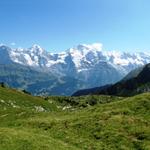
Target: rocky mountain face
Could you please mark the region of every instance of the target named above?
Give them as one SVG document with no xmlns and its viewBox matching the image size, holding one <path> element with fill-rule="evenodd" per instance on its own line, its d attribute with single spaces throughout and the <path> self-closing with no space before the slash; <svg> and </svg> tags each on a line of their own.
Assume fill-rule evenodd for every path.
<svg viewBox="0 0 150 150">
<path fill-rule="evenodd" d="M 46 73 L 51 74 L 57 78 L 58 80 L 63 78 L 62 85 L 68 82 L 68 79 L 70 83 L 69 86 L 72 86 L 70 80 L 74 80 L 75 89 L 73 88 L 72 94 L 76 88 L 80 89 L 85 88 L 90 88 L 98 86 L 102 86 L 108 84 L 112 84 L 120 80 L 132 70 L 138 67 L 146 64 L 150 62 L 150 53 L 128 53 L 112 51 L 103 51 L 101 44 L 96 43 L 96 44 L 89 45 L 83 44 L 67 50 L 63 52 L 59 53 L 51 53 L 45 50 L 38 45 L 34 45 L 30 48 L 26 49 L 19 48 L 15 49 L 12 49 L 4 45 L 0 46 L 0 64 L 13 64 L 13 63 L 32 68 L 37 71 Z M 65 90 L 62 94 L 65 95 Z M 60 88 L 60 84 L 58 88 Z M 57 89 L 57 84 L 56 87 Z"/>
<path fill-rule="evenodd" d="M 106 95 L 126 96 L 131 96 L 142 93 L 146 92 L 150 92 L 150 64 L 148 64 L 143 67 L 141 67 L 132 71 L 122 80 L 113 85 L 109 85 L 102 87 L 97 87 L 97 88 L 81 90 L 74 93 L 73 96 L 90 95 L 97 95 L 101 94 Z"/>
</svg>

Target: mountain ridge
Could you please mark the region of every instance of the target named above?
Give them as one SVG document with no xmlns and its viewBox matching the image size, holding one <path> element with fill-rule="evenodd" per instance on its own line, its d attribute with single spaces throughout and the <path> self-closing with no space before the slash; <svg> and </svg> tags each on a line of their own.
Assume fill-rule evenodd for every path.
<svg viewBox="0 0 150 150">
<path fill-rule="evenodd" d="M 58 63 L 67 63 L 66 58 L 70 57 L 72 60 L 78 72 L 81 72 L 81 66 L 83 70 L 86 69 L 92 65 L 94 65 L 100 62 L 107 62 L 118 67 L 119 67 L 119 65 L 125 69 L 127 72 L 128 70 L 127 68 L 130 64 L 134 69 L 134 65 L 143 65 L 149 62 L 150 60 L 150 54 L 145 52 L 129 53 L 125 52 L 113 51 L 103 51 L 101 46 L 97 44 L 90 44 L 92 45 L 82 44 L 78 45 L 63 52 L 56 53 L 52 53 L 47 51 L 36 44 L 34 44 L 31 48 L 23 49 L 24 48 L 19 48 L 13 49 L 9 48 L 9 52 L 10 59 L 14 62 L 29 66 L 38 67 L 42 67 L 49 68 L 54 65 Z M 6 47 L 8 50 L 7 46 L 0 46 L 0 50 L 2 47 L 3 49 Z M 133 68 L 129 68 L 130 72 Z M 87 64 L 88 66 L 85 65 Z"/>
<path fill-rule="evenodd" d="M 59 80 L 59 77 L 63 79 L 64 83 L 69 83 L 73 78 L 74 84 L 75 82 L 73 89 L 70 94 L 74 93 L 74 92 L 83 88 L 90 88 L 102 86 L 109 84 L 114 84 L 120 80 L 132 70 L 136 68 L 144 65 L 150 62 L 150 53 L 129 53 L 110 51 L 103 51 L 102 44 L 96 43 L 91 45 L 85 44 L 81 44 L 75 47 L 69 49 L 64 52 L 56 53 L 51 53 L 45 50 L 38 45 L 34 45 L 30 48 L 22 49 L 24 48 L 18 48 L 12 49 L 6 46 L 2 45 L 0 47 L 0 64 L 13 64 L 15 63 L 23 66 L 30 67 L 35 70 L 39 72 L 46 73 L 53 75 Z M 65 94 L 67 92 L 62 92 Z M 59 89 L 59 86 L 56 87 Z M 68 96 L 68 91 L 67 94 Z M 51 93 L 54 94 L 56 93 Z"/>
<path fill-rule="evenodd" d="M 97 95 L 102 94 L 107 95 L 124 96 L 131 96 L 142 93 L 146 92 L 150 92 L 150 63 L 142 67 L 141 67 L 132 71 L 124 78 L 120 81 L 115 84 L 106 86 L 107 87 L 98 87 L 94 89 L 90 89 L 80 90 L 74 93 L 73 96 L 78 96 L 91 94 L 91 95 L 95 94 Z"/>
</svg>

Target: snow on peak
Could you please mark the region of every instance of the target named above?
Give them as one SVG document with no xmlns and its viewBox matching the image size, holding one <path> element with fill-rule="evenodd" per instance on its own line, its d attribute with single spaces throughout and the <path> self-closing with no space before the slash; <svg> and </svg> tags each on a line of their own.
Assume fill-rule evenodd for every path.
<svg viewBox="0 0 150 150">
<path fill-rule="evenodd" d="M 40 46 L 36 44 L 32 44 L 34 45 L 30 48 L 37 49 L 41 49 L 41 46 Z"/>
<path fill-rule="evenodd" d="M 150 54 L 142 53 L 125 53 L 117 51 L 102 51 L 102 44 L 100 43 L 95 43 L 93 44 L 81 44 L 64 52 L 58 53 L 53 54 L 46 51 L 42 48 L 39 45 L 35 44 L 30 48 L 24 49 L 23 48 L 13 49 L 10 50 L 9 53 L 11 60 L 17 63 L 18 63 L 29 66 L 43 68 L 51 70 L 51 69 L 60 70 L 68 69 L 69 70 L 74 67 L 77 72 L 80 70 L 88 70 L 98 66 L 101 67 L 102 62 L 110 64 L 116 68 L 117 70 L 118 68 L 119 67 L 124 69 L 128 72 L 127 73 L 136 67 L 143 65 L 147 63 L 150 63 Z"/>
<path fill-rule="evenodd" d="M 102 50 L 102 46 L 104 46 L 100 43 L 94 43 L 92 44 L 81 44 L 76 47 L 77 49 L 82 51 L 87 50 L 92 50 L 95 51 L 93 50 L 100 51 Z"/>
<path fill-rule="evenodd" d="M 84 47 L 90 50 L 94 50 L 101 51 L 102 50 L 102 46 L 104 46 L 100 43 L 94 43 L 90 45 L 84 44 L 83 45 Z"/>
<path fill-rule="evenodd" d="M 1 50 L 12 51 L 10 50 L 12 49 L 7 46 L 3 44 L 1 44 L 0 47 Z"/>
<path fill-rule="evenodd" d="M 5 44 L 1 43 L 0 42 L 0 47 L 5 46 L 7 46 Z"/>
<path fill-rule="evenodd" d="M 75 47 L 63 52 L 53 54 L 44 50 L 40 46 L 35 44 L 30 48 L 25 48 L 27 49 L 22 48 L 14 49 L 9 48 L 6 46 L 0 47 L 0 61 L 4 63 L 11 62 L 15 62 L 26 66 L 30 66 L 35 68 L 39 70 L 51 72 L 56 75 L 61 76 L 69 76 L 84 82 L 90 87 L 101 86 L 101 85 L 113 83 L 121 79 L 121 78 L 132 70 L 140 66 L 145 64 L 150 63 L 150 53 L 131 53 L 125 52 L 127 53 L 116 51 L 102 51 L 102 43 L 95 43 L 93 44 L 81 44 Z"/>
<path fill-rule="evenodd" d="M 69 49 L 69 52 L 72 53 L 76 52 L 84 54 L 88 54 L 86 53 L 91 52 L 101 51 L 102 50 L 102 46 L 104 46 L 100 43 L 95 43 L 91 44 L 80 44 L 74 47 Z"/>
<path fill-rule="evenodd" d="M 30 48 L 31 52 L 41 54 L 44 52 L 44 49 L 39 46 L 40 45 L 35 44 Z"/>
<path fill-rule="evenodd" d="M 80 44 L 73 48 L 69 49 L 69 53 L 71 54 L 72 58 L 72 59 L 74 63 L 77 68 L 81 68 L 82 67 L 82 63 L 84 60 L 84 62 L 86 61 L 88 63 L 92 63 L 89 61 L 93 61 L 95 58 L 95 61 L 99 51 L 100 53 L 102 49 L 102 44 L 100 43 L 94 43 L 92 44 Z"/>
</svg>

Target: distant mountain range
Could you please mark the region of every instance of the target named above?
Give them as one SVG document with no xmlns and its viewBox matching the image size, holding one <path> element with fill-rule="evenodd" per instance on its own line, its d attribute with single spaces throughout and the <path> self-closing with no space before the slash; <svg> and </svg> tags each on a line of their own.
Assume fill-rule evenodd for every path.
<svg viewBox="0 0 150 150">
<path fill-rule="evenodd" d="M 89 45 L 83 44 L 69 49 L 64 52 L 58 53 L 51 53 L 43 49 L 39 45 L 34 45 L 30 48 L 26 49 L 19 48 L 15 49 L 9 48 L 8 46 L 2 45 L 0 47 L 0 71 L 1 73 L 0 78 L 0 82 L 4 82 L 13 87 L 20 88 L 24 88 L 33 94 L 62 95 L 70 95 L 79 89 L 90 88 L 101 86 L 108 84 L 113 84 L 120 80 L 125 76 L 132 70 L 139 67 L 144 65 L 150 62 L 150 53 L 128 53 L 112 51 L 103 51 L 101 44 L 95 44 Z"/>
<path fill-rule="evenodd" d="M 99 87 L 90 89 L 81 90 L 74 93 L 73 96 L 90 95 L 97 95 L 101 94 L 108 95 L 125 96 L 132 96 L 137 94 L 146 92 L 150 92 L 150 64 L 148 64 L 143 67 L 141 67 L 132 71 L 122 80 L 113 85 L 108 85 L 103 87 Z"/>
</svg>

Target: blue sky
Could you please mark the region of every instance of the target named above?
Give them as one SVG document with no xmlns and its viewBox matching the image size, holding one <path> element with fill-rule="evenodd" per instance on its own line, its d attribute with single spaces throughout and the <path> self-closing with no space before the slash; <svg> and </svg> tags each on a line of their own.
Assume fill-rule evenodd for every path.
<svg viewBox="0 0 150 150">
<path fill-rule="evenodd" d="M 144 51 L 150 50 L 150 0 L 0 0 L 0 43 L 4 43 L 13 47 L 29 47 L 35 43 L 40 45 L 46 49 L 52 51 L 61 51 L 79 44 L 83 43 L 88 44 L 98 42 L 103 43 L 104 46 L 103 49 L 110 50 L 135 51 L 139 50 Z"/>
</svg>

